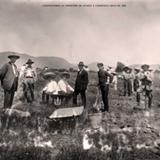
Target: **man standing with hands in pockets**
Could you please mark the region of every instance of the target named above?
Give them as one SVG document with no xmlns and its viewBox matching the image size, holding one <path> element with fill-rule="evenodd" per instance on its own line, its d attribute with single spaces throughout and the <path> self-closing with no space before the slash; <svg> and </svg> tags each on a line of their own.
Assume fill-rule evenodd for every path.
<svg viewBox="0 0 160 160">
<path fill-rule="evenodd" d="M 88 77 L 88 73 L 84 68 L 84 64 L 83 62 L 79 62 L 78 66 L 79 70 L 77 76 L 75 84 L 75 87 L 73 99 L 73 104 L 76 105 L 77 105 L 77 97 L 80 93 L 81 97 L 83 106 L 86 107 L 86 91 L 88 84 L 88 80 L 89 82 Z"/>
<path fill-rule="evenodd" d="M 4 104 L 3 108 L 6 109 L 7 109 L 11 108 L 13 101 L 15 92 L 17 91 L 18 85 L 18 79 L 19 73 L 17 69 L 17 66 L 15 64 L 16 60 L 20 58 L 20 56 L 13 54 L 11 55 L 10 55 L 7 57 L 11 60 L 8 63 L 4 64 L 0 70 L 0 76 L 1 84 L 4 90 Z"/>
</svg>

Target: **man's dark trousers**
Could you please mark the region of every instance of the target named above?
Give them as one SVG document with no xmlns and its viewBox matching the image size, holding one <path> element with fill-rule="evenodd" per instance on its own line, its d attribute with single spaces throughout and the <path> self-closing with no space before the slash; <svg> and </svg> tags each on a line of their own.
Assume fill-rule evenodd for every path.
<svg viewBox="0 0 160 160">
<path fill-rule="evenodd" d="M 125 78 L 124 83 L 124 95 L 125 97 L 128 92 L 128 96 L 131 96 L 132 90 L 132 85 L 131 80 L 126 80 Z"/>
<path fill-rule="evenodd" d="M 4 90 L 4 108 L 11 108 L 11 107 L 13 103 L 14 96 L 17 86 L 17 84 L 18 78 L 15 78 L 14 82 L 11 89 L 9 90 Z"/>
<path fill-rule="evenodd" d="M 28 103 L 35 101 L 34 100 L 34 84 L 32 83 L 27 82 L 23 84 L 23 88 L 24 96 Z"/>
<path fill-rule="evenodd" d="M 109 104 L 108 100 L 109 88 L 109 84 L 104 85 L 100 86 L 100 89 L 102 94 L 102 98 L 104 105 L 104 111 L 109 111 Z"/>
<path fill-rule="evenodd" d="M 82 103 L 84 106 L 85 108 L 86 106 L 86 90 L 75 90 L 73 97 L 73 104 L 77 105 L 77 96 L 80 94 L 81 95 Z"/>
</svg>

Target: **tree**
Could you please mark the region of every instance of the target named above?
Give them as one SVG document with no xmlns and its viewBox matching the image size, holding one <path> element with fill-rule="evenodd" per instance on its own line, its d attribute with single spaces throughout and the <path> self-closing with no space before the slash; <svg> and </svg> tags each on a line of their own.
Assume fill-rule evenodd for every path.
<svg viewBox="0 0 160 160">
<path fill-rule="evenodd" d="M 122 72 L 124 67 L 126 66 L 121 62 L 117 62 L 117 65 L 115 71 L 118 72 Z"/>
</svg>

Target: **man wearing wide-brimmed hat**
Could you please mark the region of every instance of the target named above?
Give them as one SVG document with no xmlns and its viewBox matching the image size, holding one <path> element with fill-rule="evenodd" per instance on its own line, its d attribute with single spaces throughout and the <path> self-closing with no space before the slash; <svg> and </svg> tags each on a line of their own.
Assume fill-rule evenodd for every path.
<svg viewBox="0 0 160 160">
<path fill-rule="evenodd" d="M 23 78 L 23 86 L 24 100 L 26 100 L 28 101 L 26 102 L 31 104 L 34 100 L 34 86 L 36 79 L 36 72 L 34 68 L 33 69 L 32 65 L 34 62 L 30 59 L 28 59 L 26 63 L 27 66 L 26 67 L 24 71 Z"/>
<path fill-rule="evenodd" d="M 124 95 L 125 97 L 128 93 L 128 96 L 131 96 L 132 92 L 132 78 L 133 80 L 132 69 L 130 67 L 126 66 L 123 68 L 123 73 L 124 87 Z"/>
<path fill-rule="evenodd" d="M 84 68 L 84 64 L 83 62 L 79 62 L 78 67 L 79 69 L 76 80 L 75 85 L 74 95 L 73 100 L 73 104 L 77 105 L 77 96 L 80 94 L 81 95 L 82 103 L 84 106 L 85 108 L 86 104 L 86 91 L 88 84 L 88 73 Z"/>
<path fill-rule="evenodd" d="M 16 64 L 15 66 L 15 62 L 21 57 L 15 54 L 12 54 L 7 57 L 11 60 L 8 63 L 4 64 L 2 68 L 0 70 L 0 78 L 2 86 L 4 90 L 4 108 L 11 108 L 13 102 L 15 91 L 17 91 L 18 85 L 18 78 L 19 74 Z"/>
<path fill-rule="evenodd" d="M 152 82 L 153 84 L 152 76 L 150 70 L 150 66 L 147 64 L 145 64 L 141 66 L 142 70 L 141 77 L 141 85 L 143 96 L 144 94 L 147 99 L 148 97 L 148 108 L 151 108 L 152 102 Z"/>
</svg>

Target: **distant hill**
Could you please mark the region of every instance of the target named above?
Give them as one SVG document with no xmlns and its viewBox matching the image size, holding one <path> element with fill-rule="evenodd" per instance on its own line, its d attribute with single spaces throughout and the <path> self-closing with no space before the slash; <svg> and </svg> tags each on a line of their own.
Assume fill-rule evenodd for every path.
<svg viewBox="0 0 160 160">
<path fill-rule="evenodd" d="M 89 70 L 96 71 L 98 70 L 97 65 L 98 62 L 94 62 L 89 64 L 88 63 Z M 108 65 L 104 64 L 104 67 L 107 68 L 108 68 Z M 110 66 L 114 68 L 116 67 L 112 66 Z"/>
<path fill-rule="evenodd" d="M 16 63 L 18 67 L 21 67 L 29 58 L 33 60 L 35 62 L 34 65 L 35 67 L 42 68 L 46 66 L 48 66 L 50 68 L 58 68 L 56 69 L 62 68 L 67 69 L 71 68 L 75 68 L 75 65 L 72 64 L 65 60 L 65 59 L 57 57 L 37 57 L 31 56 L 27 54 L 16 53 L 14 52 L 16 54 L 20 56 L 21 57 Z M 8 62 L 8 58 L 7 57 L 12 53 L 10 52 L 0 52 L 0 65 L 1 67 L 4 63 Z"/>
<path fill-rule="evenodd" d="M 151 63 L 150 68 L 154 70 L 160 69 L 160 65 L 158 64 L 152 64 Z M 141 68 L 141 65 L 143 64 L 134 64 L 129 66 L 132 68 Z"/>
</svg>

